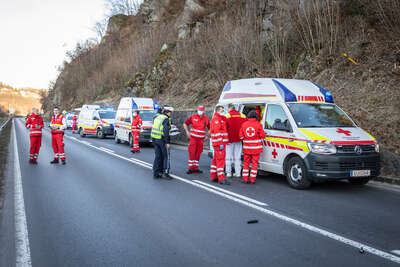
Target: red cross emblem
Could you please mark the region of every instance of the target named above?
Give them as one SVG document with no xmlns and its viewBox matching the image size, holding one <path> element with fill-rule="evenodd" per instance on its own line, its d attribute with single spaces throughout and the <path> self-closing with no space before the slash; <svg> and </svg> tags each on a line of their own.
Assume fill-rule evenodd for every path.
<svg viewBox="0 0 400 267">
<path fill-rule="evenodd" d="M 347 136 L 351 136 L 351 131 L 347 130 L 344 130 L 340 128 L 337 128 L 339 129 L 335 132 L 340 133 L 342 133 L 346 135 Z"/>
<path fill-rule="evenodd" d="M 278 154 L 275 148 L 272 152 L 273 157 L 275 160 Z"/>
<path fill-rule="evenodd" d="M 255 134 L 256 133 L 254 128 L 253 127 L 249 127 L 246 129 L 246 133 L 248 137 L 253 137 Z"/>
</svg>

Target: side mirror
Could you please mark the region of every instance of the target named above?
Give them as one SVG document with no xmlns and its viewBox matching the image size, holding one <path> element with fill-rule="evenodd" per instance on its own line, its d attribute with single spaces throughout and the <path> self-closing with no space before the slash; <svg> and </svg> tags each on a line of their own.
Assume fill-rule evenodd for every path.
<svg viewBox="0 0 400 267">
<path fill-rule="evenodd" d="M 99 117 L 95 116 L 93 116 L 92 120 L 99 120 Z"/>
</svg>

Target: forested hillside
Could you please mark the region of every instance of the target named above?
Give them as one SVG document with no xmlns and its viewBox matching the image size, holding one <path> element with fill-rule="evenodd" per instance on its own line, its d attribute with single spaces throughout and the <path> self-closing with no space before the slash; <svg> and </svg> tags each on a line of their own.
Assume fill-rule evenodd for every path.
<svg viewBox="0 0 400 267">
<path fill-rule="evenodd" d="M 131 95 L 152 97 L 163 103 L 168 103 L 179 109 L 192 108 L 201 102 L 211 108 L 216 102 L 226 80 L 254 77 L 281 77 L 307 79 L 317 82 L 333 93 L 335 101 L 362 127 L 369 130 L 381 143 L 390 166 L 387 173 L 392 173 L 400 166 L 395 154 L 400 154 L 399 134 L 400 130 L 400 0 L 369 1 L 365 0 L 251 0 L 145 0 L 135 15 L 120 14 L 111 17 L 105 34 L 99 42 L 86 42 L 78 45 L 61 67 L 59 77 L 42 101 L 46 110 L 55 104 L 67 109 L 91 102 L 106 102 L 115 105 L 122 96 Z"/>
<path fill-rule="evenodd" d="M 42 95 L 46 95 L 44 90 L 28 88 L 20 88 L 22 89 L 14 88 L 9 85 L 4 84 L 0 82 L 0 113 L 8 113 L 11 108 L 16 115 L 21 115 L 25 116 L 26 114 L 30 112 L 33 107 L 41 108 L 41 104 L 40 100 Z"/>
</svg>

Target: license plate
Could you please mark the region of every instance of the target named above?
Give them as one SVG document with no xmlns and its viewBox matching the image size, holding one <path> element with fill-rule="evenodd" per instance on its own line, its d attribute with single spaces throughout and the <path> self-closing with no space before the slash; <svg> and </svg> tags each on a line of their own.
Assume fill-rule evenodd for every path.
<svg viewBox="0 0 400 267">
<path fill-rule="evenodd" d="M 353 177 L 364 177 L 369 176 L 371 175 L 371 171 L 369 170 L 353 170 L 351 171 L 350 172 L 350 176 Z"/>
</svg>

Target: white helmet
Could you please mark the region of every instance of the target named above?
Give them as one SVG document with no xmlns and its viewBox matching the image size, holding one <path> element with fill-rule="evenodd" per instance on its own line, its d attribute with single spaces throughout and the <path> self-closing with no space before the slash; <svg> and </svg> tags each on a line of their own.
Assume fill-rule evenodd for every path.
<svg viewBox="0 0 400 267">
<path fill-rule="evenodd" d="M 164 112 L 173 112 L 174 110 L 174 108 L 170 106 L 166 105 L 163 107 Z"/>
</svg>

